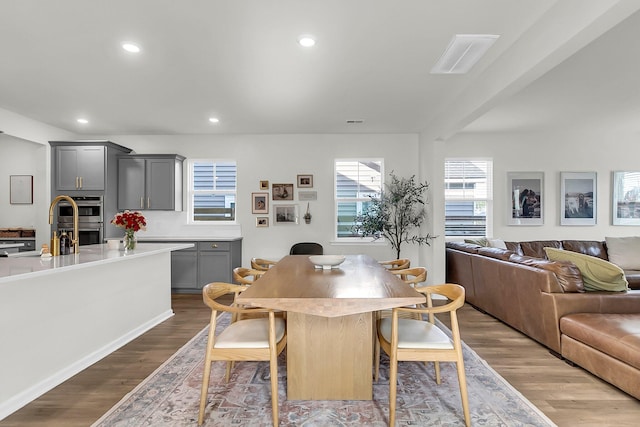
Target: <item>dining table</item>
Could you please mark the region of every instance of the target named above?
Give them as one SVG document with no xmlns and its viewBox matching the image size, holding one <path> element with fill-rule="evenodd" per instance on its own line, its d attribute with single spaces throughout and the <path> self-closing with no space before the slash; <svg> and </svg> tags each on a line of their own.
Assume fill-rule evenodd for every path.
<svg viewBox="0 0 640 427">
<path fill-rule="evenodd" d="M 375 333 L 375 317 L 377 311 L 396 307 L 424 303 L 425 297 L 369 256 L 365 255 L 346 255 L 343 263 L 331 269 L 319 268 L 311 262 L 308 255 L 290 255 L 284 257 L 235 299 L 238 304 L 268 308 L 286 312 L 287 341 L 286 360 L 287 382 L 287 400 L 371 400 L 373 396 L 372 373 Z"/>
</svg>

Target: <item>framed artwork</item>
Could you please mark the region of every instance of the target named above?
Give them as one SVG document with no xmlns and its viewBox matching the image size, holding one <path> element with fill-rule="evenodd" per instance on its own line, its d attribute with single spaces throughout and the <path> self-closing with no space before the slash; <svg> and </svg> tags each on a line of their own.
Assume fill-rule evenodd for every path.
<svg viewBox="0 0 640 427">
<path fill-rule="evenodd" d="M 260 190 L 269 190 L 269 181 L 267 180 L 260 180 L 259 184 Z"/>
<path fill-rule="evenodd" d="M 269 194 L 266 192 L 257 192 L 251 194 L 252 200 L 252 214 L 268 214 L 268 198 Z"/>
<path fill-rule="evenodd" d="M 509 195 L 508 200 L 510 200 L 508 212 L 508 225 L 544 225 L 544 203 L 543 199 L 544 179 L 544 172 L 507 172 L 507 178 Z"/>
<path fill-rule="evenodd" d="M 301 188 L 312 188 L 313 186 L 313 175 L 297 175 L 297 186 Z"/>
<path fill-rule="evenodd" d="M 294 193 L 293 190 L 294 187 L 293 184 L 272 184 L 272 200 L 293 200 Z"/>
<path fill-rule="evenodd" d="M 298 210 L 298 205 L 274 205 L 274 224 L 279 225 L 293 225 L 298 224 L 299 215 Z"/>
<path fill-rule="evenodd" d="M 256 227 L 268 227 L 269 225 L 269 217 L 256 217 Z"/>
<path fill-rule="evenodd" d="M 560 213 L 560 225 L 596 225 L 597 199 L 596 172 L 561 172 L 560 176 L 561 180 L 560 203 L 561 208 Z"/>
<path fill-rule="evenodd" d="M 613 171 L 612 212 L 612 225 L 640 225 L 640 171 Z"/>
<path fill-rule="evenodd" d="M 300 201 L 312 201 L 317 200 L 317 192 L 315 191 L 299 191 L 298 193 L 298 197 Z"/>
<path fill-rule="evenodd" d="M 33 204 L 33 175 L 10 175 L 10 204 Z"/>
</svg>

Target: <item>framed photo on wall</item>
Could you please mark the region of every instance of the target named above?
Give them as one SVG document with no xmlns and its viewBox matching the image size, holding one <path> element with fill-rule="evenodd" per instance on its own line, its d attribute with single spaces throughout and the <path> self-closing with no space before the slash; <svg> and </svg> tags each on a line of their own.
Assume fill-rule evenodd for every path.
<svg viewBox="0 0 640 427">
<path fill-rule="evenodd" d="M 560 177 L 561 182 L 560 201 L 560 225 L 596 225 L 597 199 L 596 172 L 561 172 Z"/>
<path fill-rule="evenodd" d="M 33 175 L 10 175 L 10 204 L 33 204 Z"/>
<path fill-rule="evenodd" d="M 543 198 L 544 182 L 544 172 L 507 172 L 507 178 L 509 195 L 508 200 L 510 200 L 508 219 L 508 225 L 544 225 L 544 202 Z"/>
<path fill-rule="evenodd" d="M 293 225 L 298 224 L 298 205 L 274 205 L 274 225 Z"/>
<path fill-rule="evenodd" d="M 269 190 L 269 181 L 267 180 L 260 180 L 259 183 L 260 190 Z"/>
<path fill-rule="evenodd" d="M 313 186 L 313 175 L 306 174 L 304 175 L 297 175 L 297 186 L 301 188 L 312 188 Z"/>
<path fill-rule="evenodd" d="M 269 217 L 265 217 L 259 216 L 261 217 L 256 217 L 256 227 L 268 227 L 269 225 Z"/>
<path fill-rule="evenodd" d="M 265 192 L 256 192 L 252 194 L 252 214 L 268 214 L 268 200 L 269 194 Z"/>
<path fill-rule="evenodd" d="M 612 180 L 613 184 L 612 197 L 612 225 L 640 225 L 640 171 L 614 171 Z"/>
<path fill-rule="evenodd" d="M 293 184 L 272 184 L 272 200 L 293 200 L 294 195 L 293 188 L 294 188 Z"/>
</svg>

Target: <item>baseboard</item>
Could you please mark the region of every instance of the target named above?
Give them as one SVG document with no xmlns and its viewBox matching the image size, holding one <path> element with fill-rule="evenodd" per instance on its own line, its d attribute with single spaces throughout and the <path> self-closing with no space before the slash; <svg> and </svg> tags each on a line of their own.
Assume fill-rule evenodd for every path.
<svg viewBox="0 0 640 427">
<path fill-rule="evenodd" d="M 64 369 L 59 371 L 46 379 L 0 404 L 0 421 L 11 414 L 65 381 L 118 349 L 174 315 L 173 310 L 169 309 L 159 315 L 92 353 L 80 359 Z"/>
</svg>

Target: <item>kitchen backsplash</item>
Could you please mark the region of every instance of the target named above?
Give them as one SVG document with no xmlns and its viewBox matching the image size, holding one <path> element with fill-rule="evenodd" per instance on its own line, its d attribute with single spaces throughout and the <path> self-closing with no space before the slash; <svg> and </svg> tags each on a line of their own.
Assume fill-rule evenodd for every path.
<svg viewBox="0 0 640 427">
<path fill-rule="evenodd" d="M 187 220 L 188 216 L 186 212 L 162 211 L 142 211 L 147 221 L 147 230 L 139 233 L 139 238 L 150 237 L 200 237 L 223 238 L 234 238 L 241 237 L 241 226 L 237 224 L 230 225 L 188 224 Z"/>
</svg>

